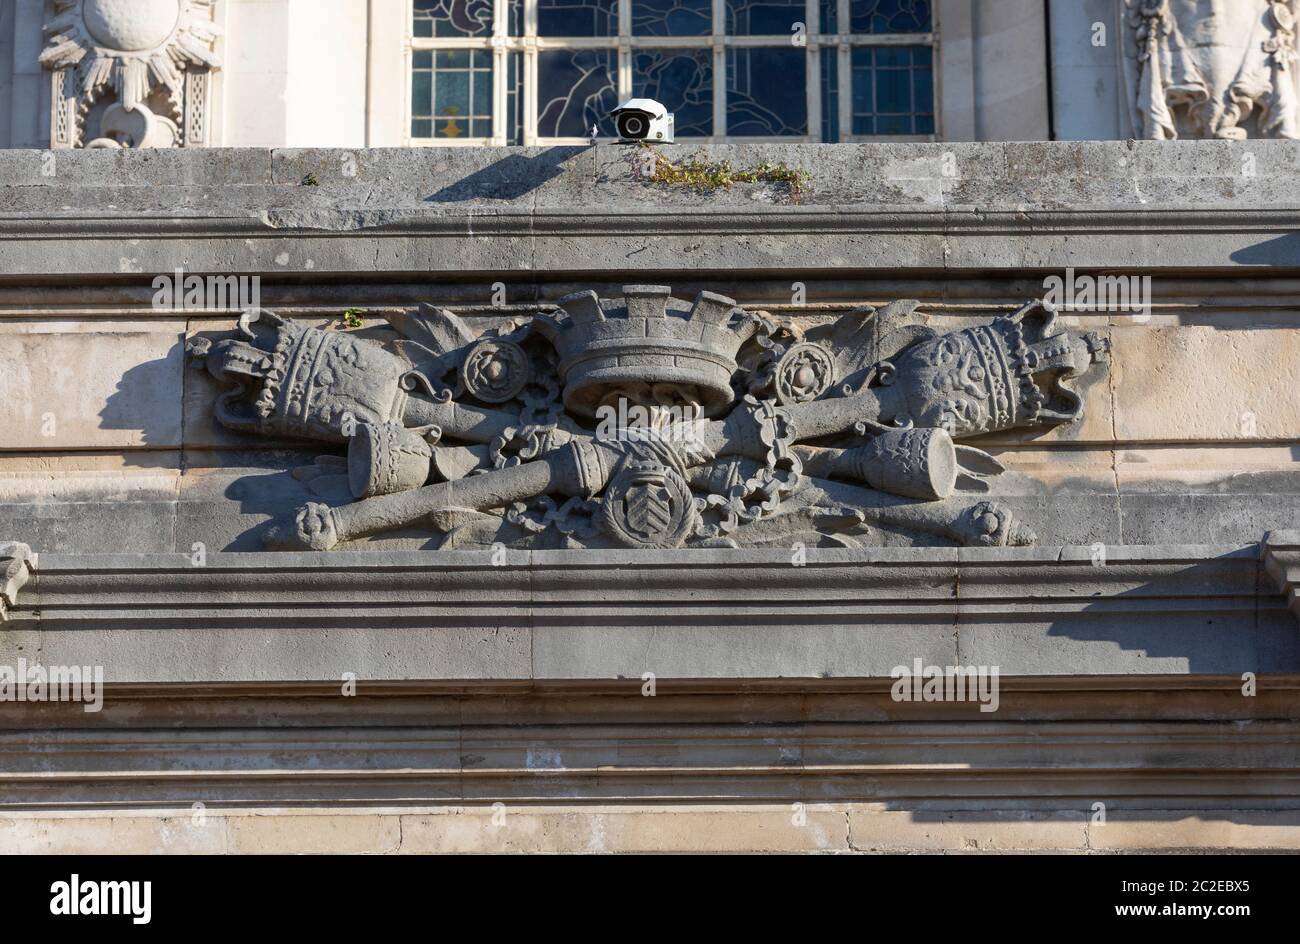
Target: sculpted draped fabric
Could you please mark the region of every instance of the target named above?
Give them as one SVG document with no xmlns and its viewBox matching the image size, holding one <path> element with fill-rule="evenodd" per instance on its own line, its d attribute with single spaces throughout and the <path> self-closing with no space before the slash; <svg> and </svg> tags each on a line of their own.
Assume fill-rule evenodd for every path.
<svg viewBox="0 0 1300 944">
<path fill-rule="evenodd" d="M 1134 137 L 1156 140 L 1184 137 L 1239 139 L 1250 137 L 1296 138 L 1298 133 L 1295 34 L 1296 0 L 1120 0 L 1126 35 L 1124 61 Z"/>
</svg>

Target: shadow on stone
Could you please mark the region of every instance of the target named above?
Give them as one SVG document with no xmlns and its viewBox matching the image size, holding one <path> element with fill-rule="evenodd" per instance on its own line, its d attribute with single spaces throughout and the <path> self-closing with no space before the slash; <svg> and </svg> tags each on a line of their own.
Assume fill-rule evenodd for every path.
<svg viewBox="0 0 1300 944">
<path fill-rule="evenodd" d="M 426 198 L 424 202 L 447 203 L 478 199 L 513 200 L 524 196 L 563 173 L 562 164 L 576 155 L 589 150 L 588 146 L 556 146 L 531 157 L 511 155 L 461 179 Z"/>
<path fill-rule="evenodd" d="M 163 357 L 137 364 L 126 369 L 118 380 L 115 391 L 107 397 L 99 415 L 101 429 L 126 430 L 140 430 L 143 445 L 180 448 L 182 436 L 182 426 L 178 400 L 175 396 L 178 363 L 183 356 L 180 340 Z"/>
<path fill-rule="evenodd" d="M 1292 232 L 1231 253 L 1230 259 L 1238 264 L 1289 268 L 1300 267 L 1300 232 Z"/>
</svg>

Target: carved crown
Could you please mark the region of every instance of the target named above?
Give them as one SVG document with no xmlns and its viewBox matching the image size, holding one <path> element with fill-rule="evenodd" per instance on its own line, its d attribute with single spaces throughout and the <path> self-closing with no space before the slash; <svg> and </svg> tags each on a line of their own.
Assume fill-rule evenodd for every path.
<svg viewBox="0 0 1300 944">
<path fill-rule="evenodd" d="M 673 298 L 667 286 L 623 286 L 621 299 L 602 302 L 593 291 L 570 294 L 557 302 L 561 312 L 537 318 L 536 327 L 553 343 L 559 355 L 558 369 L 564 385 L 563 397 L 566 408 L 592 418 L 604 391 L 628 383 L 667 383 L 697 386 L 704 415 L 712 417 L 725 412 L 735 399 L 731 379 L 737 368 L 737 351 L 756 331 L 758 323 L 731 299 L 711 292 L 700 292 L 691 304 Z"/>
</svg>

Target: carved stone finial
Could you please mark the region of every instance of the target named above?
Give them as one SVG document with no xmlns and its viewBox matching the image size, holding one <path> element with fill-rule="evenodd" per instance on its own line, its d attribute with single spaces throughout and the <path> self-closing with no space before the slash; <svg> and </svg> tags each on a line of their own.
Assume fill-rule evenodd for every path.
<svg viewBox="0 0 1300 944">
<path fill-rule="evenodd" d="M 0 621 L 8 620 L 10 609 L 16 606 L 18 592 L 28 582 L 36 567 L 37 558 L 28 545 L 16 542 L 0 543 Z"/>
<path fill-rule="evenodd" d="M 212 48 L 219 30 L 213 20 L 213 0 L 53 0 L 55 16 L 45 27 L 49 43 L 39 60 L 52 74 L 51 146 L 55 148 L 164 148 L 209 145 L 209 109 L 211 73 L 221 66 Z"/>
<path fill-rule="evenodd" d="M 1125 39 L 1124 65 L 1134 137 L 1155 140 L 1183 137 L 1237 139 L 1252 137 L 1295 138 L 1300 136 L 1300 113 L 1297 106 L 1295 27 L 1297 0 L 1237 0 L 1211 4 L 1190 0 L 1123 0 Z"/>
</svg>

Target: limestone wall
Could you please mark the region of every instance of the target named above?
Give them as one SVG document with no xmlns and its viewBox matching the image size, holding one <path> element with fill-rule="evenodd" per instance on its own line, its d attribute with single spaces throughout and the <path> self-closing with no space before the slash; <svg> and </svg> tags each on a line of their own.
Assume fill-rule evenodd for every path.
<svg viewBox="0 0 1300 944">
<path fill-rule="evenodd" d="M 0 542 L 25 541 L 40 557 L 0 627 L 0 662 L 102 660 L 114 683 L 103 716 L 67 704 L 0 712 L 0 849 L 186 851 L 887 850 L 1297 848 L 1295 754 L 1300 647 L 1294 616 L 1294 534 L 1260 550 L 1264 534 L 1294 528 L 1300 503 L 1300 385 L 1296 384 L 1300 297 L 1300 152 L 1287 143 L 679 147 L 671 157 L 785 164 L 810 175 L 800 196 L 768 183 L 703 192 L 641 180 L 638 149 L 102 152 L 0 152 Z M 783 323 L 817 325 L 857 306 L 917 297 L 933 327 L 967 326 L 1011 311 L 1065 273 L 1151 278 L 1150 310 L 1064 312 L 1064 320 L 1110 341 L 1110 364 L 1084 381 L 1085 418 L 1046 432 L 989 435 L 980 444 L 1008 466 L 993 491 L 1038 533 L 1039 548 L 814 549 L 798 571 L 777 551 L 537 552 L 496 571 L 487 554 L 429 551 L 419 531 L 377 538 L 325 555 L 253 555 L 270 520 L 310 498 L 292 471 L 329 447 L 236 433 L 214 421 L 215 383 L 185 361 L 186 340 L 230 331 L 235 313 L 154 304 L 153 278 L 176 271 L 259 277 L 262 306 L 333 330 L 391 339 L 383 316 L 430 302 L 456 310 L 477 330 L 544 309 L 577 288 L 613 295 L 622 284 L 669 284 L 678 298 L 716 290 Z M 889 667 L 914 657 L 1005 666 L 1004 707 L 901 705 L 887 696 Z M 339 698 L 339 677 L 358 672 L 365 699 Z M 663 680 L 666 697 L 642 694 L 643 672 Z M 1243 696 L 1243 672 L 1257 676 L 1259 693 Z"/>
</svg>

